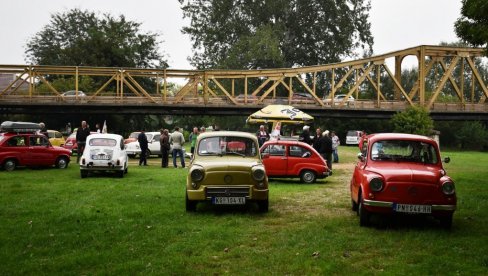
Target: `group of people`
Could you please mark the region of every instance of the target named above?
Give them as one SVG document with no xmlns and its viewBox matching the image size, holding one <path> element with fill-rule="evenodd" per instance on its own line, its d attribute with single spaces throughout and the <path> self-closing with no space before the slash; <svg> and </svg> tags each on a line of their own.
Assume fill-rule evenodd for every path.
<svg viewBox="0 0 488 276">
<path fill-rule="evenodd" d="M 169 154 L 171 150 L 173 165 L 176 169 L 178 167 L 177 162 L 177 158 L 179 155 L 180 159 L 181 167 L 185 169 L 185 158 L 184 154 L 183 147 L 186 141 L 179 127 L 175 127 L 174 132 L 170 134 L 168 129 L 161 129 L 160 132 L 161 133 L 160 140 L 160 147 L 162 158 L 161 167 L 166 168 L 168 167 L 169 159 Z M 147 157 L 148 143 L 147 138 L 144 131 L 141 131 L 137 138 L 140 146 L 141 152 L 139 162 L 139 166 L 147 166 Z M 189 140 L 191 147 L 191 152 L 193 155 L 195 147 L 197 138 L 200 133 L 205 132 L 205 128 L 203 126 L 200 130 L 195 126 L 189 136 Z"/>
</svg>

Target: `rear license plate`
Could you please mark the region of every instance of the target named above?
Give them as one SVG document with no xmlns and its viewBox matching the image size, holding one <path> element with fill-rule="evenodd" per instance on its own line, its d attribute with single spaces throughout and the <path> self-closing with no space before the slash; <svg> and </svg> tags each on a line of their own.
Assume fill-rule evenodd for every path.
<svg viewBox="0 0 488 276">
<path fill-rule="evenodd" d="M 394 203 L 393 208 L 395 212 L 405 213 L 422 214 L 430 214 L 432 211 L 432 207 L 429 205 L 422 205 L 402 204 L 395 204 Z"/>
<path fill-rule="evenodd" d="M 216 205 L 244 205 L 245 203 L 245 197 L 213 197 L 212 199 L 212 203 Z"/>
<path fill-rule="evenodd" d="M 110 156 L 108 155 L 93 155 L 92 158 L 94 160 L 109 160 L 110 158 Z"/>
</svg>

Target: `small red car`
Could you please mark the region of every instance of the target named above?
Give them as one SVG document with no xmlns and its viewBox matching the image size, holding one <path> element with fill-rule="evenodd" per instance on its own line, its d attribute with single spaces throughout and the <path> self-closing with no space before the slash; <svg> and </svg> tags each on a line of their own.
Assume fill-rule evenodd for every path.
<svg viewBox="0 0 488 276">
<path fill-rule="evenodd" d="M 306 143 L 295 141 L 279 140 L 265 142 L 260 150 L 267 175 L 271 178 L 288 178 L 299 177 L 303 183 L 314 183 L 318 178 L 321 179 L 326 178 L 330 173 L 325 161 L 316 150 Z"/>
<path fill-rule="evenodd" d="M 62 147 L 71 151 L 71 153 L 77 152 L 77 146 L 76 135 L 76 131 L 74 131 L 74 132 L 70 134 L 66 140 L 64 145 Z M 91 131 L 90 134 L 95 134 L 98 132 L 95 132 Z"/>
<path fill-rule="evenodd" d="M 454 183 L 443 168 L 438 145 L 435 140 L 424 136 L 407 134 L 389 133 L 373 134 L 362 138 L 358 159 L 350 185 L 352 204 L 352 209 L 358 212 L 360 226 L 368 226 L 370 222 L 370 215 L 373 213 L 429 215 L 438 218 L 443 227 L 450 228 L 457 202 Z M 449 157 L 443 161 L 448 162 Z"/>
<path fill-rule="evenodd" d="M 5 133 L 0 133 L 0 165 L 7 171 L 12 171 L 18 166 L 55 166 L 63 169 L 67 167 L 70 161 L 70 151 L 61 147 L 52 146 L 46 136 L 42 134 L 34 132 L 27 133 L 13 132 L 9 132 Z"/>
</svg>

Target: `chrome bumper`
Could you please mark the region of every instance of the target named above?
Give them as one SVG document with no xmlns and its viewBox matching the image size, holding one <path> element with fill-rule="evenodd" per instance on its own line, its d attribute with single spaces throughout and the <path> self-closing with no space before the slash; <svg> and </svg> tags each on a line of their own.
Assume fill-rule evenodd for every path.
<svg viewBox="0 0 488 276">
<path fill-rule="evenodd" d="M 378 207 L 393 208 L 393 202 L 379 201 L 372 200 L 368 200 L 364 199 L 364 205 L 367 206 Z M 432 211 L 455 211 L 456 209 L 456 205 L 431 205 L 432 207 Z"/>
</svg>

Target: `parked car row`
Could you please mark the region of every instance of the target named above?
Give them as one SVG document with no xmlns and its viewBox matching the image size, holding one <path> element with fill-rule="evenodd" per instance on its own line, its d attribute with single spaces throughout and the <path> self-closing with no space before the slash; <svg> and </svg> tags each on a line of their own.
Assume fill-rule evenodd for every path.
<svg viewBox="0 0 488 276">
<path fill-rule="evenodd" d="M 358 213 L 360 226 L 369 226 L 372 214 L 419 215 L 436 217 L 444 228 L 451 228 L 457 200 L 454 182 L 447 174 L 443 166 L 438 145 L 435 140 L 420 135 L 383 133 L 359 137 L 358 159 L 350 184 L 351 208 Z M 298 178 L 305 183 L 312 183 L 319 179 L 328 177 L 331 173 L 324 159 L 310 146 L 302 142 L 282 140 L 268 141 L 259 149 L 256 136 L 248 133 L 229 131 L 203 133 L 197 137 L 195 153 L 192 157 L 186 182 L 186 211 L 196 211 L 198 202 L 208 201 L 215 205 L 244 205 L 250 202 L 256 202 L 260 211 L 267 212 L 269 208 L 269 188 L 268 178 Z M 67 167 L 70 161 L 71 151 L 51 144 L 46 136 L 39 132 L 39 127 L 32 123 L 6 122 L 1 124 L 0 141 L 0 166 L 7 171 L 12 171 L 18 166 L 55 166 L 62 169 Z M 80 175 L 83 179 L 93 172 L 104 171 L 113 172 L 119 177 L 123 177 L 128 171 L 128 152 L 135 153 L 128 150 L 130 144 L 124 144 L 124 138 L 117 134 L 100 134 L 96 133 L 88 136 L 85 150 L 80 159 Z M 159 146 L 159 132 L 147 132 L 148 139 Z"/>
</svg>

